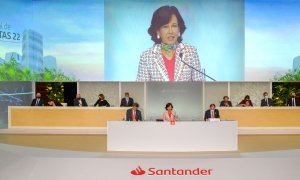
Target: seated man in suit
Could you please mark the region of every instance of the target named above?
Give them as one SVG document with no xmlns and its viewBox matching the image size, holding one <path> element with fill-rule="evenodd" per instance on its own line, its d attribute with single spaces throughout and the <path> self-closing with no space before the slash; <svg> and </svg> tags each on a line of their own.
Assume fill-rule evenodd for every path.
<svg viewBox="0 0 300 180">
<path fill-rule="evenodd" d="M 141 111 L 138 110 L 139 104 L 137 103 L 133 103 L 132 108 L 127 110 L 126 115 L 126 121 L 142 121 L 142 118 Z"/>
<path fill-rule="evenodd" d="M 266 106 L 273 106 L 273 100 L 272 99 L 268 97 L 268 93 L 266 92 L 264 92 L 263 95 L 264 97 L 261 101 L 261 107 Z"/>
<path fill-rule="evenodd" d="M 215 104 L 210 104 L 210 109 L 205 112 L 205 116 L 204 119 L 206 121 L 210 118 L 220 118 L 220 117 L 218 109 L 215 109 Z"/>
<path fill-rule="evenodd" d="M 129 93 L 127 92 L 125 92 L 125 97 L 121 99 L 121 102 L 120 107 L 132 107 L 132 106 L 134 102 L 133 98 L 129 97 Z"/>
<path fill-rule="evenodd" d="M 300 103 L 296 96 L 296 94 L 297 93 L 293 92 L 291 93 L 291 97 L 288 99 L 287 104 L 289 106 L 300 106 Z"/>
<path fill-rule="evenodd" d="M 76 93 L 76 98 L 74 100 L 74 106 L 81 106 L 79 107 L 84 106 L 88 106 L 85 99 L 80 97 L 82 96 L 78 93 L 77 95 Z"/>
<path fill-rule="evenodd" d="M 44 102 L 42 98 L 41 100 L 41 93 L 37 92 L 39 93 L 36 93 L 36 98 L 32 100 L 31 106 L 44 106 Z"/>
<path fill-rule="evenodd" d="M 229 102 L 229 97 L 228 96 L 224 96 L 223 99 L 223 101 L 221 101 L 220 106 L 221 107 L 232 107 L 232 104 L 230 100 Z"/>
</svg>

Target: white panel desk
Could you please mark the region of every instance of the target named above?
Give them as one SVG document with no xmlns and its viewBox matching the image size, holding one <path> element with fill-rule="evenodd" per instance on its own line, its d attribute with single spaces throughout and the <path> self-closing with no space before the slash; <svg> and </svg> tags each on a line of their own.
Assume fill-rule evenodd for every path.
<svg viewBox="0 0 300 180">
<path fill-rule="evenodd" d="M 212 151 L 235 151 L 238 149 L 237 142 L 238 137 L 237 126 L 237 121 L 206 122 L 198 121 L 176 122 L 175 126 L 165 122 L 138 122 L 116 121 L 108 121 L 107 138 L 107 151 L 113 151 L 158 152 L 189 152 Z"/>
</svg>

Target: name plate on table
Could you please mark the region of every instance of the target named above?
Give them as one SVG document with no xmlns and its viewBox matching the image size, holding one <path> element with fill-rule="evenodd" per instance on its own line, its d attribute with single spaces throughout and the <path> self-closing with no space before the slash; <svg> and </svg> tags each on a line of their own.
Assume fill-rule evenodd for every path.
<svg viewBox="0 0 300 180">
<path fill-rule="evenodd" d="M 236 151 L 238 147 L 237 144 L 238 135 L 237 128 L 237 122 L 235 121 L 207 122 L 201 121 L 192 121 L 186 122 L 182 121 L 178 122 L 174 125 L 170 125 L 170 123 L 164 122 L 150 122 L 144 121 L 140 122 L 120 121 L 108 121 L 107 132 L 107 147 L 108 151 L 123 151 L 146 152 L 186 152 L 221 151 Z"/>
<path fill-rule="evenodd" d="M 220 122 L 220 118 L 208 118 L 208 121 L 211 122 Z"/>
</svg>

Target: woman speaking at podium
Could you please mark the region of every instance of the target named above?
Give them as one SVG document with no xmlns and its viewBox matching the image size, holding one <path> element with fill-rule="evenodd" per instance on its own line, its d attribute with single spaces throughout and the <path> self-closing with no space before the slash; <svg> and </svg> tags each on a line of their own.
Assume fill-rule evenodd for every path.
<svg viewBox="0 0 300 180">
<path fill-rule="evenodd" d="M 165 108 L 166 110 L 163 115 L 163 121 L 167 122 L 176 123 L 174 122 L 178 120 L 176 119 L 178 119 L 175 111 L 173 111 L 173 107 L 172 103 L 167 103 Z"/>
<path fill-rule="evenodd" d="M 151 25 L 148 30 L 148 32 L 155 44 L 141 55 L 138 70 L 137 77 L 137 81 L 200 81 L 203 79 L 200 70 L 200 64 L 196 48 L 193 47 L 187 44 L 182 43 L 182 36 L 185 31 L 186 27 L 184 21 L 177 8 L 173 6 L 162 6 L 154 12 L 151 23 Z"/>
</svg>

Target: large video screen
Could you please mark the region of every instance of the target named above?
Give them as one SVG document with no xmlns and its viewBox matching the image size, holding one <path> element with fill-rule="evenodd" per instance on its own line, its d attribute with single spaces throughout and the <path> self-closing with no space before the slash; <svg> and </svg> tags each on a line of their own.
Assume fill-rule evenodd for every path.
<svg viewBox="0 0 300 180">
<path fill-rule="evenodd" d="M 270 1 L 238 0 L 174 0 L 170 1 L 154 0 L 61 0 L 57 1 L 49 0 L 35 1 L 29 0 L 0 1 L 0 81 L 7 81 L 151 81 L 208 81 L 212 80 L 221 81 L 284 81 L 299 80 L 300 75 L 300 30 L 299 26 L 300 8 L 300 1 L 286 1 L 282 0 Z"/>
</svg>

